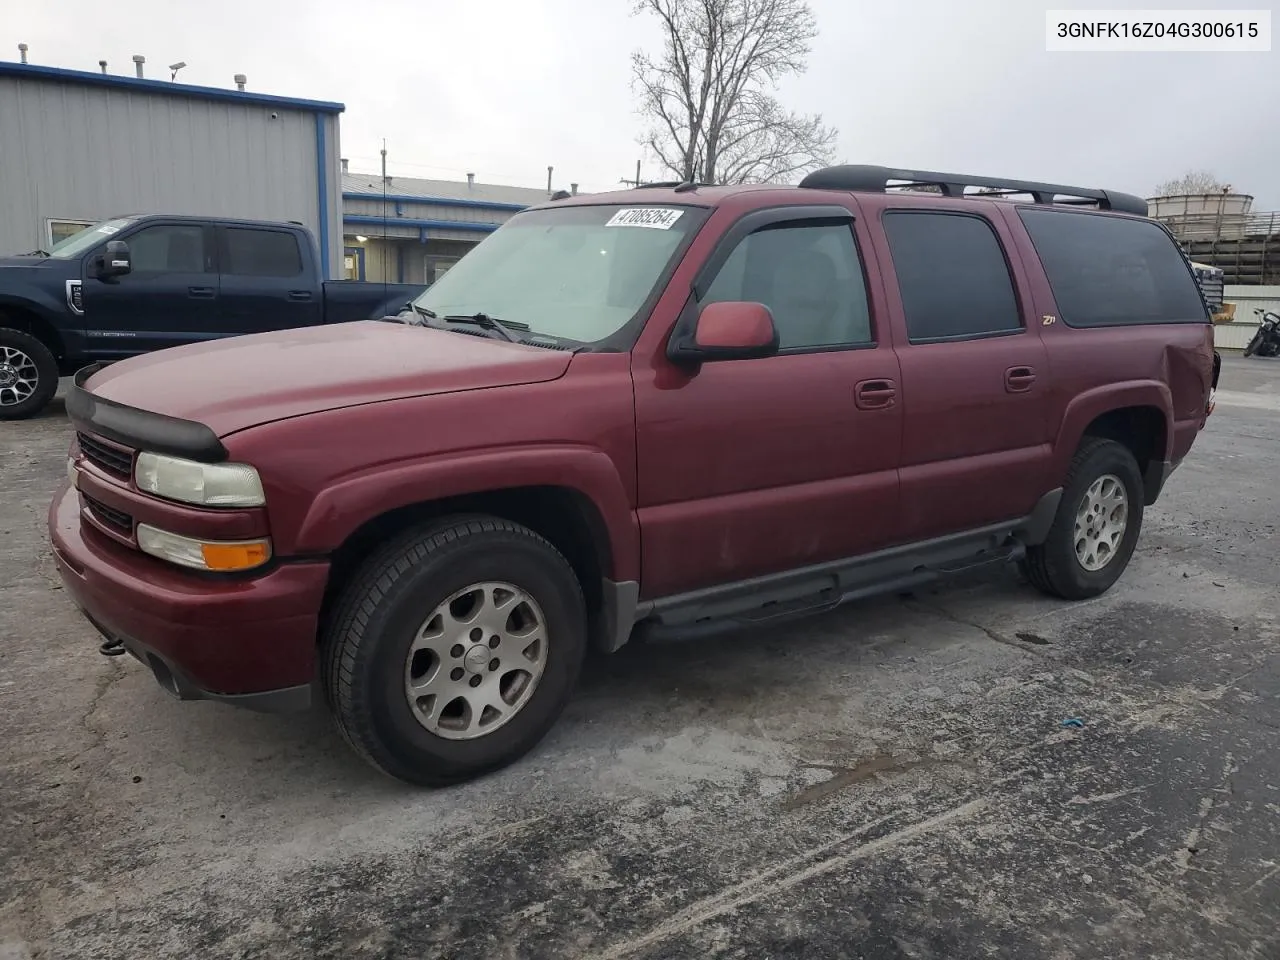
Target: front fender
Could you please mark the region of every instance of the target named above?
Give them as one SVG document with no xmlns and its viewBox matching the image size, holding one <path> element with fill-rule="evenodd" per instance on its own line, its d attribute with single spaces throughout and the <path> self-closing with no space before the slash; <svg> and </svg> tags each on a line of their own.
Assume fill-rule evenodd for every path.
<svg viewBox="0 0 1280 960">
<path fill-rule="evenodd" d="M 596 507 L 607 528 L 610 542 L 609 575 L 616 581 L 639 580 L 640 553 L 639 528 L 621 477 L 609 456 L 597 448 L 568 444 L 549 444 L 453 453 L 397 464 L 385 464 L 345 477 L 319 492 L 308 507 L 295 539 L 295 553 L 306 554 L 330 554 L 363 524 L 389 511 L 448 497 L 530 486 L 551 486 L 571 489 L 587 497 Z"/>
<path fill-rule="evenodd" d="M 1067 405 L 1054 447 L 1054 458 L 1058 476 L 1065 474 L 1089 424 L 1098 417 L 1111 411 L 1128 407 L 1153 407 L 1160 411 L 1165 421 L 1164 447 L 1159 451 L 1162 460 L 1170 459 L 1174 435 L 1172 397 L 1168 385 L 1156 380 L 1139 380 L 1099 386 L 1077 395 Z"/>
</svg>

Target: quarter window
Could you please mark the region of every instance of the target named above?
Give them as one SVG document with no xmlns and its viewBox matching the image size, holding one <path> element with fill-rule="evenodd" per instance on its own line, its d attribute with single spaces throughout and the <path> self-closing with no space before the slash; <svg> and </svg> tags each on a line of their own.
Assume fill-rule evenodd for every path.
<svg viewBox="0 0 1280 960">
<path fill-rule="evenodd" d="M 872 341 L 870 318 L 862 268 L 849 224 L 793 225 L 765 228 L 743 239 L 722 266 L 701 303 L 743 301 L 763 303 L 772 311 L 782 350 L 867 344 Z"/>
<path fill-rule="evenodd" d="M 1207 311 L 1197 285 L 1183 255 L 1166 231 L 1153 222 L 1112 216 L 1030 209 L 1019 211 L 1047 275 L 1059 313 L 1067 325 L 1082 327 L 1181 322 L 1207 322 Z"/>
<path fill-rule="evenodd" d="M 983 218 L 962 214 L 900 212 L 886 213 L 884 223 L 905 314 L 909 340 L 914 343 L 967 339 L 1019 331 L 1022 325 L 1010 271 L 994 229 Z"/>
</svg>

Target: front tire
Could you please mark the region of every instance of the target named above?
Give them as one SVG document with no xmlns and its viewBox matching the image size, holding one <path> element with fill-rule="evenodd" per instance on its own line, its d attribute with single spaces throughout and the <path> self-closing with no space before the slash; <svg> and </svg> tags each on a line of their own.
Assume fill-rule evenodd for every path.
<svg viewBox="0 0 1280 960">
<path fill-rule="evenodd" d="M 51 351 L 39 340 L 23 331 L 0 327 L 0 420 L 16 420 L 29 418 L 44 408 L 54 396 L 58 387 L 59 371 L 57 362 Z"/>
<path fill-rule="evenodd" d="M 1073 459 L 1055 518 L 1045 543 L 1028 548 L 1021 570 L 1033 586 L 1046 594 L 1068 600 L 1082 600 L 1103 594 L 1117 581 L 1129 563 L 1140 534 L 1145 496 L 1141 473 L 1133 454 L 1124 446 L 1112 440 L 1091 437 L 1084 440 Z"/>
<path fill-rule="evenodd" d="M 581 586 L 568 562 L 550 543 L 530 529 L 495 517 L 452 517 L 410 532 L 369 559 L 342 593 L 324 634 L 321 661 L 325 690 L 339 728 L 356 751 L 389 776 L 417 785 L 441 786 L 464 781 L 509 764 L 528 752 L 544 737 L 565 707 L 578 677 L 587 646 L 587 619 Z"/>
<path fill-rule="evenodd" d="M 1248 358 L 1254 355 L 1257 351 L 1263 340 L 1264 336 L 1262 329 L 1260 327 L 1243 351 L 1243 357 Z"/>
</svg>

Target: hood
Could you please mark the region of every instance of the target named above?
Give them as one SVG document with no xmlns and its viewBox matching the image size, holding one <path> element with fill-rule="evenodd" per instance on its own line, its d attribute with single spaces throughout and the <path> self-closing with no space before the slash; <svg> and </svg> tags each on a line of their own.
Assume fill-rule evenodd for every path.
<svg viewBox="0 0 1280 960">
<path fill-rule="evenodd" d="M 573 353 L 422 327 L 375 321 L 360 322 L 248 335 L 166 349 L 114 363 L 89 378 L 83 386 L 94 395 L 133 407 L 205 424 L 220 437 L 254 425 L 331 409 L 408 397 L 551 381 L 565 374 Z"/>
<path fill-rule="evenodd" d="M 52 270 L 69 265 L 73 265 L 78 276 L 79 262 L 55 258 L 48 258 L 37 256 L 5 256 L 0 258 L 0 271 L 21 270 Z"/>
</svg>

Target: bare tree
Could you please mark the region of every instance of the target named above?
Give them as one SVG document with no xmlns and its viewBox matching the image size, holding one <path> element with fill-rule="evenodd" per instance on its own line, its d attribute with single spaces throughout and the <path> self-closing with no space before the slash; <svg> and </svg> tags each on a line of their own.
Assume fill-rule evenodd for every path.
<svg viewBox="0 0 1280 960">
<path fill-rule="evenodd" d="M 1167 181 L 1157 186 L 1156 191 L 1156 196 L 1171 196 L 1229 192 L 1231 188 L 1229 184 L 1224 183 L 1216 178 L 1212 173 L 1202 170 L 1193 170 L 1176 179 Z"/>
<path fill-rule="evenodd" d="M 806 116 L 787 110 L 773 94 L 781 77 L 804 72 L 810 42 L 817 34 L 816 23 L 806 0 L 636 0 L 635 13 L 657 16 L 663 32 L 663 50 L 655 57 L 643 52 L 633 53 L 633 75 L 640 100 L 639 109 L 652 123 L 642 141 L 664 167 L 680 180 L 713 183 L 778 182 L 831 161 L 838 132 L 823 125 L 821 115 Z"/>
</svg>

